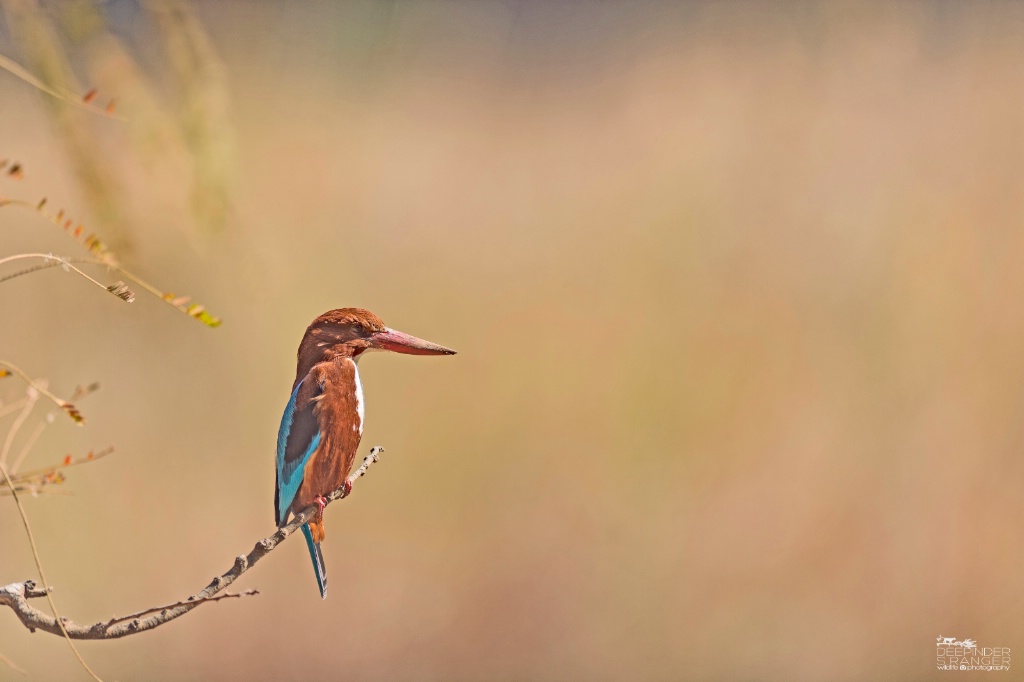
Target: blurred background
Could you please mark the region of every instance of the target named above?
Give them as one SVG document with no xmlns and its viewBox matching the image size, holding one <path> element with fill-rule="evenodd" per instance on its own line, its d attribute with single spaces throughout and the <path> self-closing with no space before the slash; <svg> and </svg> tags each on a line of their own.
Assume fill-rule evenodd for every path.
<svg viewBox="0 0 1024 682">
<path fill-rule="evenodd" d="M 0 158 L 20 162 L 24 176 L 0 178 L 0 194 L 63 209 L 104 239 L 127 267 L 164 290 L 191 295 L 225 322 L 212 330 L 142 292 L 131 306 L 56 268 L 0 284 L 0 353 L 63 396 L 95 380 L 103 389 L 81 401 L 84 429 L 59 415 L 29 451 L 25 468 L 114 445 L 115 455 L 69 471 L 59 493 L 24 500 L 62 613 L 84 624 L 187 597 L 272 530 L 275 439 L 305 325 L 331 307 L 366 306 L 396 328 L 460 350 L 453 359 L 376 355 L 361 364 L 369 415 L 363 443 L 388 449 L 348 501 L 329 507 L 325 553 L 332 593 L 321 603 L 302 540 L 288 542 L 235 584 L 260 596 L 208 605 L 158 630 L 114 642 L 79 642 L 81 653 L 106 680 L 323 680 L 836 680 L 933 679 L 938 635 L 1023 651 L 1024 421 L 1024 7 L 1010 2 L 857 3 L 235 2 L 2 0 L 0 51 L 55 89 L 115 102 L 115 118 L 88 111 L 0 71 Z M 60 638 L 30 633 L 5 609 L 0 612 L 0 651 L 37 679 L 86 679 Z M 30 209 L 0 208 L 0 256 L 31 252 L 84 255 L 82 247 Z M 14 503 L 0 498 L 0 584 L 37 575 Z M 11 446 L 16 453 L 51 408 L 40 403 Z M 0 380 L 4 405 L 25 397 L 24 384 Z M 92 267 L 104 284 L 122 278 Z"/>
</svg>

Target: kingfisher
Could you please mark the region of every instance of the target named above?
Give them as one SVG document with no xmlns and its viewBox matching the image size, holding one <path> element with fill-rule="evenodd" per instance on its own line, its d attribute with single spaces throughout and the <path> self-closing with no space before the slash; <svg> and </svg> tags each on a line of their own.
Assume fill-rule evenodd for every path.
<svg viewBox="0 0 1024 682">
<path fill-rule="evenodd" d="M 456 351 L 386 327 L 380 318 L 371 312 L 361 308 L 343 308 L 326 312 L 315 319 L 306 330 L 298 349 L 296 377 L 282 419 L 278 435 L 276 465 L 275 518 L 278 528 L 286 525 L 290 516 L 314 505 L 319 507 L 318 513 L 302 527 L 313 565 L 321 597 L 326 598 L 327 582 L 320 544 L 325 538 L 323 513 L 328 493 L 345 486 L 347 493 L 352 484 L 349 476 L 362 436 L 365 413 L 363 393 L 357 363 L 366 352 L 379 350 L 418 355 L 453 355 Z"/>
</svg>

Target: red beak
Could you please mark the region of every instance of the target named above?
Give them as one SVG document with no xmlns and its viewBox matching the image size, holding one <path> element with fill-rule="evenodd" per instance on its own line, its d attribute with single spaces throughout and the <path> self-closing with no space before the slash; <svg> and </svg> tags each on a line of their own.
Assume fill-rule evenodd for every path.
<svg viewBox="0 0 1024 682">
<path fill-rule="evenodd" d="M 382 332 L 376 332 L 371 338 L 371 345 L 375 348 L 407 354 L 422 355 L 454 355 L 456 351 L 398 331 L 387 328 Z"/>
</svg>

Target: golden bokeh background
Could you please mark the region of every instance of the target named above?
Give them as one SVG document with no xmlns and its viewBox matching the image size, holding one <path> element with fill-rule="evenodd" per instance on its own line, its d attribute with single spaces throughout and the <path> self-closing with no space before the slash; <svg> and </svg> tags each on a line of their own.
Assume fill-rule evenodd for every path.
<svg viewBox="0 0 1024 682">
<path fill-rule="evenodd" d="M 24 179 L 0 179 L 0 194 L 63 208 L 111 242 L 125 266 L 165 289 L 192 295 L 225 321 L 212 331 L 145 294 L 129 306 L 57 268 L 0 284 L 0 355 L 67 396 L 77 385 L 99 380 L 103 390 L 81 401 L 85 428 L 59 417 L 32 448 L 26 467 L 114 444 L 116 455 L 70 471 L 61 493 L 25 500 L 60 611 L 83 623 L 185 598 L 272 530 L 275 440 L 304 326 L 327 308 L 369 307 L 393 327 L 459 349 L 454 359 L 375 355 L 361 364 L 369 414 L 363 443 L 388 449 L 350 499 L 328 508 L 325 552 L 332 592 L 321 603 L 301 539 L 287 542 L 234 585 L 261 595 L 209 605 L 145 635 L 78 645 L 89 663 L 108 680 L 911 680 L 937 677 L 933 645 L 940 634 L 1022 652 L 1024 495 L 1024 9 L 1016 3 L 331 3 L 3 2 L 0 52 L 60 87 L 115 99 L 123 121 L 93 115 L 0 72 L 0 156 L 23 163 Z M 86 679 L 60 638 L 30 633 L 5 609 L 0 612 L 0 651 L 37 679 Z M 31 252 L 81 255 L 81 248 L 31 210 L 0 208 L 0 256 Z M 0 585 L 36 575 L 13 501 L 0 498 Z M 11 377 L 0 382 L 5 405 L 25 395 Z M 37 407 L 14 447 L 48 412 Z"/>
</svg>

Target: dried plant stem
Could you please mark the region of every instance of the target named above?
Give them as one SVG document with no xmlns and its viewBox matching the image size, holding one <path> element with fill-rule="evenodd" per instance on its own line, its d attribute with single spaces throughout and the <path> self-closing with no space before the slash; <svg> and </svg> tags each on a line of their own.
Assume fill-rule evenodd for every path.
<svg viewBox="0 0 1024 682">
<path fill-rule="evenodd" d="M 29 385 L 60 408 L 72 418 L 72 420 L 80 425 L 84 424 L 84 419 L 74 406 L 73 404 L 58 397 L 34 381 L 22 370 L 16 366 L 4 360 L 0 359 L 0 368 L 4 368 L 17 375 L 21 378 Z"/>
<path fill-rule="evenodd" d="M 277 547 L 293 533 L 319 513 L 319 506 L 313 505 L 294 516 L 291 521 L 269 536 L 257 542 L 249 554 L 237 556 L 230 570 L 215 577 L 206 587 L 184 600 L 165 606 L 150 608 L 124 618 L 117 618 L 88 625 L 82 625 L 68 619 L 56 619 L 30 605 L 28 600 L 50 594 L 44 580 L 44 590 L 39 590 L 31 580 L 0 587 L 0 605 L 10 606 L 26 628 L 64 635 L 73 639 L 104 640 L 121 638 L 156 628 L 189 612 L 198 606 L 228 596 L 219 594 L 259 561 Z M 371 465 L 379 460 L 378 455 L 384 448 L 374 447 L 358 469 L 349 478 L 346 483 L 326 496 L 328 503 L 347 497 L 353 488 L 348 483 L 361 477 Z M 234 596 L 245 596 L 250 593 L 242 593 Z"/>
<path fill-rule="evenodd" d="M 12 481 L 18 492 L 28 493 L 34 496 L 40 494 L 71 494 L 71 492 L 54 490 L 53 486 L 64 482 L 64 478 L 59 472 L 64 469 L 77 465 L 94 462 L 114 452 L 113 446 L 95 453 L 89 452 L 87 456 L 76 459 L 71 459 L 69 454 L 61 463 L 23 473 L 17 473 L 12 468 L 8 470 Z M 10 494 L 6 488 L 0 487 L 0 496 Z"/>
<path fill-rule="evenodd" d="M 118 264 L 106 262 L 100 259 L 90 259 L 82 261 L 98 265 L 102 265 L 114 270 L 146 291 L 155 296 L 180 312 L 183 312 L 211 327 L 216 327 L 221 324 L 221 320 L 207 313 L 202 305 L 193 304 L 186 306 L 188 296 L 181 299 L 175 297 L 160 290 L 134 274 L 126 270 Z"/>
<path fill-rule="evenodd" d="M 110 112 L 105 109 L 86 102 L 80 97 L 72 93 L 56 89 L 47 85 L 22 66 L 4 55 L 0 54 L 0 68 L 8 72 L 39 90 L 56 98 L 84 109 L 98 115 L 124 121 L 125 119 Z"/>
<path fill-rule="evenodd" d="M 55 257 L 55 256 L 40 264 L 0 277 L 0 282 L 6 281 L 47 269 L 60 266 L 65 263 L 70 264 L 74 263 L 100 265 L 110 267 L 114 264 L 107 260 L 85 257 Z"/>
<path fill-rule="evenodd" d="M 8 432 L 3 445 L 2 449 L 0 449 L 0 464 L 6 464 L 13 441 L 23 424 L 25 420 L 31 412 L 38 398 L 38 394 L 30 396 L 26 401 L 20 413 L 15 420 Z"/>
<path fill-rule="evenodd" d="M 88 234 L 83 241 L 79 239 L 81 225 L 71 233 L 70 228 L 73 222 L 69 219 L 62 225 L 63 210 L 54 216 L 43 210 L 46 202 L 45 198 L 35 204 L 19 199 L 8 199 L 0 198 L 0 207 L 15 206 L 30 209 L 69 233 L 96 257 L 92 258 L 59 258 L 49 254 L 22 254 L 0 259 L 0 265 L 16 260 L 29 258 L 44 259 L 43 264 L 1 277 L 1 282 L 59 265 L 74 271 L 122 299 L 131 302 L 135 296 L 121 281 L 109 286 L 104 286 L 76 268 L 72 263 L 79 263 L 101 265 L 114 270 L 177 310 L 184 313 L 210 327 L 218 327 L 222 321 L 208 312 L 204 306 L 190 301 L 190 297 L 182 297 L 164 292 L 117 264 L 116 258 L 95 235 Z"/>
<path fill-rule="evenodd" d="M 12 475 L 16 474 L 27 455 L 43 431 L 48 422 L 42 421 L 35 428 L 26 441 L 19 454 L 15 459 L 10 469 Z M 5 458 L 0 457 L 0 461 L 5 461 Z"/>
<path fill-rule="evenodd" d="M 90 668 L 75 646 L 64 626 L 63 619 L 59 615 L 48 583 L 45 576 L 35 540 L 24 508 L 4 464 L 0 461 L 0 472 L 16 503 L 30 544 L 34 559 L 45 593 L 48 602 L 53 613 L 53 617 L 61 632 L 75 656 L 83 667 L 96 682 L 102 682 L 101 678 Z"/>
<path fill-rule="evenodd" d="M 42 475 L 70 467 L 96 461 L 114 452 L 114 448 L 112 446 L 94 453 L 89 453 L 88 456 L 63 462 L 38 469 L 33 470 L 19 474 L 12 472 L 12 474 L 19 478 L 24 478 Z"/>
<path fill-rule="evenodd" d="M 75 263 L 102 266 L 116 271 L 124 277 L 177 310 L 185 313 L 211 327 L 220 326 L 221 320 L 206 313 L 203 307 L 196 304 L 189 306 L 184 305 L 189 301 L 188 297 L 178 297 L 164 292 L 112 261 L 107 259 L 82 257 L 64 258 L 54 261 L 52 255 L 50 260 L 40 265 L 1 277 L 0 282 L 36 272 L 49 268 L 60 266 L 66 263 L 70 265 Z"/>
<path fill-rule="evenodd" d="M 0 276 L 0 283 L 37 272 L 61 265 L 62 263 L 50 261 L 44 263 L 29 267 L 23 269 L 6 275 Z M 92 259 L 67 257 L 63 259 L 69 263 L 73 263 L 90 262 Z"/>
<path fill-rule="evenodd" d="M 45 209 L 47 201 L 45 197 L 34 203 L 22 199 L 10 198 L 0 198 L 0 208 L 12 206 L 29 210 L 39 215 L 62 230 L 82 246 L 105 262 L 116 262 L 116 257 L 100 239 L 93 233 L 84 232 L 84 226 L 79 223 L 75 229 L 71 229 L 76 223 L 61 210 L 54 214 Z"/>
<path fill-rule="evenodd" d="M 76 273 L 90 282 L 104 290 L 114 294 L 126 302 L 132 302 L 135 296 L 130 292 L 126 295 L 119 294 L 120 289 L 115 285 L 105 285 L 87 274 L 72 264 L 71 260 L 63 257 L 57 256 L 53 254 L 31 253 L 29 254 L 19 254 L 0 259 L 0 266 L 17 260 L 30 259 L 41 259 L 49 263 L 53 266 L 60 266 L 67 271 Z"/>
</svg>

